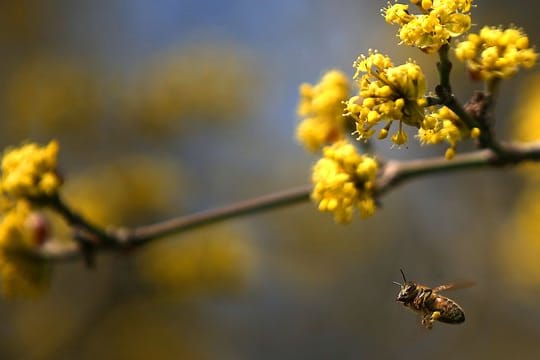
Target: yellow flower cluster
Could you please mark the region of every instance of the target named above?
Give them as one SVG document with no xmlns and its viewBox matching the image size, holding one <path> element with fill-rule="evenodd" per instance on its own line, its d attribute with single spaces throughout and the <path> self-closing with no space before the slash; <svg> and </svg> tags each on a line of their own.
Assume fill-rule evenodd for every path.
<svg viewBox="0 0 540 360">
<path fill-rule="evenodd" d="M 472 138 L 476 138 L 480 135 L 480 131 L 477 127 L 469 130 L 466 126 L 454 112 L 446 107 L 444 106 L 436 111 L 427 115 L 422 123 L 417 136 L 421 144 L 437 144 L 445 141 L 451 146 L 446 150 L 445 157 L 450 160 L 455 156 L 455 149 L 458 141 L 468 137 Z"/>
<path fill-rule="evenodd" d="M 348 98 L 350 91 L 350 85 L 346 75 L 342 72 L 338 70 L 330 70 L 323 75 L 319 83 L 313 85 L 305 83 L 300 86 L 300 100 L 297 109 L 298 116 L 302 119 L 297 128 L 296 136 L 298 141 L 308 150 L 313 152 L 318 150 L 323 146 L 331 143 L 343 138 L 345 134 L 345 125 L 346 117 L 343 116 L 344 102 Z"/>
<path fill-rule="evenodd" d="M 62 182 L 57 172 L 57 155 L 59 150 L 59 146 L 57 142 L 53 140 L 46 147 L 40 147 L 36 144 L 30 143 L 17 148 L 10 149 L 4 154 L 1 165 L 2 172 L 1 187 L 3 193 L 14 198 L 38 198 L 49 197 L 55 195 L 61 186 Z"/>
<path fill-rule="evenodd" d="M 376 208 L 373 191 L 378 168 L 378 163 L 374 158 L 359 154 L 355 147 L 344 139 L 322 149 L 323 157 L 314 166 L 312 176 L 314 186 L 311 197 L 317 203 L 320 211 L 333 213 L 335 221 L 339 223 L 347 223 L 351 221 L 355 208 L 358 208 L 362 217 L 372 216 Z"/>
<path fill-rule="evenodd" d="M 436 53 L 443 45 L 448 44 L 451 38 L 461 35 L 470 29 L 471 25 L 470 11 L 472 0 L 411 0 L 410 2 L 418 7 L 421 13 L 416 15 L 409 12 L 409 5 L 397 3 L 389 6 L 382 11 L 385 18 L 386 22 L 400 26 L 398 35 L 404 44 L 417 47 L 427 53 Z"/>
<path fill-rule="evenodd" d="M 358 96 L 354 96 L 347 101 L 345 114 L 353 117 L 357 121 L 356 130 L 359 139 L 369 139 L 374 133 L 373 127 L 381 122 L 387 122 L 379 134 L 379 139 L 386 138 L 393 120 L 399 121 L 399 129 L 392 137 L 392 141 L 399 146 L 407 141 L 407 135 L 402 128 L 402 123 L 413 126 L 418 128 L 423 120 L 424 114 L 423 107 L 425 103 L 424 96 L 426 85 L 424 74 L 418 65 L 410 61 L 402 65 L 394 66 L 390 58 L 375 51 L 371 51 L 368 56 L 361 55 L 354 64 L 356 71 L 355 78 L 360 88 Z"/>
<path fill-rule="evenodd" d="M 466 62 L 468 68 L 473 77 L 477 79 L 488 80 L 495 78 L 508 78 L 514 75 L 518 71 L 519 67 L 530 68 L 535 64 L 538 54 L 529 45 L 529 40 L 527 35 L 523 33 L 521 29 L 511 28 L 504 30 L 497 27 L 492 27 L 484 26 L 478 34 L 470 34 L 466 40 L 457 44 L 456 50 L 456 55 L 461 62 Z"/>
<path fill-rule="evenodd" d="M 0 273 L 1 289 L 3 294 L 8 297 L 33 296 L 38 294 L 45 288 L 48 283 L 49 277 L 49 270 L 45 261 L 30 256 L 29 251 L 39 245 L 40 238 L 39 237 L 40 233 L 33 228 L 31 222 L 31 208 L 28 202 L 21 200 L 14 205 L 11 210 L 6 213 L 0 222 Z"/>
</svg>

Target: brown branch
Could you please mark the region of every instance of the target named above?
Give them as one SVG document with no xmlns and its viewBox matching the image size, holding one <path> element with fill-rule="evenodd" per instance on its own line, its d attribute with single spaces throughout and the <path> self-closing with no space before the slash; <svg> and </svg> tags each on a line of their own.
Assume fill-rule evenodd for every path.
<svg viewBox="0 0 540 360">
<path fill-rule="evenodd" d="M 160 237 L 187 230 L 197 227 L 213 223 L 240 216 L 269 210 L 302 202 L 309 200 L 311 185 L 305 185 L 299 187 L 250 199 L 218 208 L 208 210 L 172 219 L 155 224 L 137 227 L 132 230 L 121 230 L 117 237 L 122 239 L 124 243 L 130 246 L 136 246 L 141 245 L 159 236 Z"/>
<path fill-rule="evenodd" d="M 516 143 L 500 144 L 499 152 L 492 149 L 484 149 L 456 156 L 453 160 L 447 160 L 444 158 L 421 159 L 408 161 L 389 161 L 384 168 L 382 173 L 377 182 L 377 195 L 380 196 L 405 181 L 424 175 L 486 167 L 498 167 L 515 165 L 525 161 L 540 161 L 540 142 L 532 143 Z"/>
<path fill-rule="evenodd" d="M 87 231 L 86 244 L 93 246 L 92 251 L 115 250 L 124 250 L 140 246 L 152 240 L 172 234 L 179 233 L 198 227 L 237 217 L 291 205 L 309 200 L 312 185 L 306 185 L 269 194 L 224 206 L 174 218 L 153 224 L 132 228 L 122 228 L 112 229 L 106 232 L 85 223 L 83 218 L 69 209 L 67 205 L 58 199 L 61 203 L 54 206 L 62 210 L 62 215 L 75 225 Z M 58 244 L 52 241 L 40 249 L 36 255 L 40 257 L 52 260 L 74 260 L 83 255 L 81 247 L 74 243 L 68 243 Z M 104 241 L 96 242 L 100 234 L 104 234 Z"/>
<path fill-rule="evenodd" d="M 447 43 L 439 49 L 439 61 L 437 65 L 439 76 L 439 85 L 436 86 L 435 91 L 437 98 L 427 97 L 428 104 L 433 105 L 444 105 L 454 112 L 461 120 L 469 130 L 476 128 L 480 129 L 480 135 L 477 141 L 481 148 L 488 148 L 500 155 L 504 152 L 495 138 L 493 131 L 493 118 L 492 113 L 495 102 L 495 95 L 499 85 L 500 79 L 491 80 L 486 83 L 486 90 L 482 93 L 478 93 L 474 94 L 467 104 L 464 106 L 457 100 L 453 92 L 450 79 L 451 70 L 453 65 L 449 58 L 449 51 L 450 47 Z"/>
<path fill-rule="evenodd" d="M 140 246 L 161 237 L 232 218 L 278 208 L 307 201 L 311 190 L 310 184 L 300 187 L 259 197 L 222 207 L 175 218 L 155 224 L 127 229 L 117 229 L 107 232 L 107 241 L 94 245 L 96 250 L 118 250 Z M 453 160 L 447 160 L 443 157 L 405 161 L 390 161 L 385 164 L 378 178 L 376 186 L 376 196 L 380 197 L 404 182 L 423 176 L 440 173 L 447 173 L 455 171 L 487 167 L 499 167 L 517 164 L 526 161 L 540 161 L 540 142 L 522 144 L 516 143 L 499 145 L 501 150 L 496 152 L 491 149 L 484 149 L 456 156 Z M 81 257 L 81 249 L 66 244 L 66 247 L 45 246 L 38 252 L 38 256 L 52 260 L 67 260 Z"/>
</svg>

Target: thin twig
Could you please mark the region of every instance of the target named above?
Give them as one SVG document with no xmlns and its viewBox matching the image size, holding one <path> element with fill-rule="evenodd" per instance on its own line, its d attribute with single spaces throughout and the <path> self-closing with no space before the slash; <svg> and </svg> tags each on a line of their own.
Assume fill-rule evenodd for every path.
<svg viewBox="0 0 540 360">
<path fill-rule="evenodd" d="M 308 201 L 311 188 L 310 184 L 300 187 L 255 198 L 226 206 L 176 218 L 155 224 L 128 229 L 119 229 L 108 232 L 107 236 L 115 241 L 97 244 L 95 250 L 119 250 L 139 246 L 166 235 L 178 233 L 201 226 L 232 218 L 278 208 Z M 540 161 L 540 142 L 523 144 L 515 143 L 501 144 L 502 154 L 489 149 L 484 149 L 460 155 L 451 160 L 447 160 L 443 157 L 402 161 L 391 161 L 387 162 L 377 180 L 376 187 L 376 196 L 379 198 L 402 183 L 420 177 L 440 173 L 448 173 L 461 170 L 489 167 L 495 168 L 508 165 L 513 165 L 526 161 Z M 59 247 L 45 246 L 36 254 L 42 258 L 53 260 L 71 260 L 81 256 L 81 252 L 79 248 L 71 246 Z"/>
<path fill-rule="evenodd" d="M 481 148 L 488 148 L 495 152 L 501 157 L 504 153 L 500 145 L 496 140 L 492 130 L 491 118 L 489 118 L 494 102 L 491 101 L 492 98 L 491 93 L 496 90 L 498 84 L 497 80 L 487 87 L 489 91 L 483 95 L 483 101 L 479 103 L 481 110 L 476 114 L 472 114 L 458 101 L 453 93 L 450 79 L 450 75 L 452 68 L 452 64 L 449 58 L 449 45 L 447 44 L 440 48 L 439 53 L 439 60 L 437 67 L 439 74 L 439 84 L 435 89 L 436 94 L 439 99 L 439 103 L 447 107 L 455 113 L 463 122 L 469 130 L 476 128 L 480 128 L 480 134 L 478 141 Z M 474 95 L 471 101 L 475 101 Z M 432 99 L 431 103 L 436 103 Z"/>
<path fill-rule="evenodd" d="M 448 44 L 441 47 L 438 53 L 439 55 L 439 62 L 437 63 L 437 67 L 439 75 L 439 85 L 436 86 L 435 91 L 440 101 L 439 103 L 446 106 L 454 112 L 465 124 L 470 129 L 480 126 L 477 122 L 464 108 L 455 97 L 452 88 L 450 78 L 452 67 L 452 63 L 449 58 L 449 46 Z"/>
<path fill-rule="evenodd" d="M 99 226 L 93 224 L 69 207 L 58 193 L 57 195 L 47 200 L 46 205 L 50 206 L 55 211 L 64 218 L 77 234 L 77 237 L 83 241 L 91 243 L 99 241 L 101 242 L 114 243 L 116 239 L 109 238 L 106 232 L 102 230 Z"/>
<path fill-rule="evenodd" d="M 439 74 L 439 85 L 443 88 L 451 90 L 450 75 L 452 67 L 452 63 L 449 59 L 449 45 L 447 44 L 441 47 L 438 52 L 439 56 L 439 62 L 437 63 L 437 67 Z"/>
<path fill-rule="evenodd" d="M 286 206 L 309 200 L 311 185 L 305 185 L 299 187 L 262 196 L 229 205 L 176 218 L 150 225 L 138 227 L 131 230 L 121 230 L 117 237 L 123 237 L 122 241 L 129 246 L 136 246 L 141 245 L 155 238 L 183 231 L 232 218 L 269 210 Z"/>
</svg>

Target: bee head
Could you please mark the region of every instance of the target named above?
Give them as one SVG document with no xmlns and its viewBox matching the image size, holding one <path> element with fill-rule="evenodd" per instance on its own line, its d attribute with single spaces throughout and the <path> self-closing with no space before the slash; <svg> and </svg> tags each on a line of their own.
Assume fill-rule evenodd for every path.
<svg viewBox="0 0 540 360">
<path fill-rule="evenodd" d="M 412 301 L 416 296 L 418 292 L 417 285 L 416 283 L 409 281 L 406 280 L 403 270 L 400 269 L 404 281 L 402 284 L 394 281 L 393 283 L 399 286 L 400 286 L 400 290 L 397 296 L 396 301 L 406 303 Z"/>
<path fill-rule="evenodd" d="M 418 292 L 416 283 L 411 282 L 405 282 L 407 283 L 399 284 L 401 288 L 397 296 L 396 301 L 405 303 L 413 300 L 416 296 Z"/>
</svg>

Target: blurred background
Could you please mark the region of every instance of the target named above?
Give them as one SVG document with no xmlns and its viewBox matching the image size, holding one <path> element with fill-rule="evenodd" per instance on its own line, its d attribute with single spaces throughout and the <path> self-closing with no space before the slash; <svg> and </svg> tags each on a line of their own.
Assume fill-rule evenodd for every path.
<svg viewBox="0 0 540 360">
<path fill-rule="evenodd" d="M 81 262 L 55 264 L 50 290 L 40 298 L 28 300 L 0 299 L 0 358 L 7 359 L 262 359 L 454 358 L 503 359 L 519 354 L 520 359 L 536 359 L 540 353 L 540 273 L 539 182 L 533 166 L 518 170 L 479 170 L 417 180 L 389 193 L 375 217 L 342 227 L 307 203 L 243 218 L 170 237 L 126 254 L 102 254 L 91 271 Z M 436 84 L 435 58 L 405 47 L 397 47 L 396 28 L 385 24 L 379 10 L 386 1 L 338 0 L 219 1 L 215 0 L 110 0 L 106 1 L 58 0 L 1 0 L 0 5 L 0 144 L 3 148 L 29 140 L 44 143 L 55 137 L 61 144 L 60 164 L 66 180 L 65 195 L 70 205 L 103 226 L 143 224 L 232 202 L 307 183 L 315 156 L 307 154 L 294 140 L 299 83 L 316 82 L 325 70 L 337 67 L 352 75 L 352 60 L 372 47 L 390 55 L 398 64 L 412 56 L 424 67 L 431 89 Z M 391 281 L 401 281 L 400 267 L 410 279 L 431 286 L 462 280 L 477 282 L 474 288 L 447 293 L 465 308 L 467 321 L 457 327 L 437 323 L 431 333 L 420 326 L 418 318 L 394 300 L 399 289 Z M 533 96 L 540 84 L 534 69 L 503 84 L 497 114 L 497 132 L 500 138 L 540 139 L 540 128 L 533 119 L 540 100 Z M 538 2 L 478 1 L 473 13 L 474 26 L 516 24 L 525 29 L 533 44 L 539 44 Z M 445 146 L 421 149 L 411 140 L 407 149 L 393 149 L 388 141 L 376 145 L 376 152 L 387 158 L 409 159 L 424 156 L 442 156 Z M 465 101 L 479 85 L 469 82 L 461 65 L 456 64 L 453 79 L 457 95 Z"/>
</svg>

